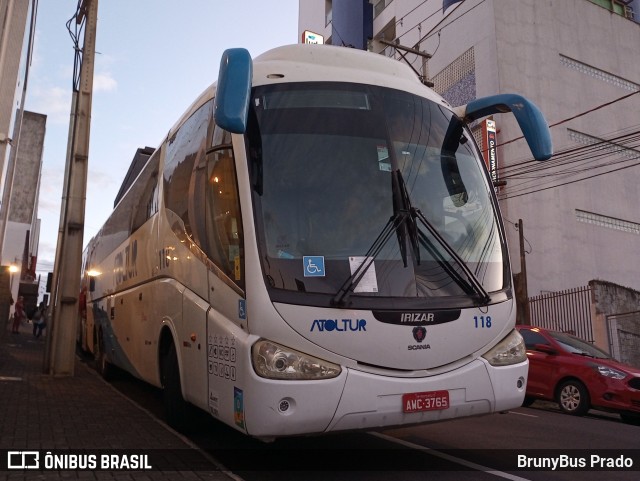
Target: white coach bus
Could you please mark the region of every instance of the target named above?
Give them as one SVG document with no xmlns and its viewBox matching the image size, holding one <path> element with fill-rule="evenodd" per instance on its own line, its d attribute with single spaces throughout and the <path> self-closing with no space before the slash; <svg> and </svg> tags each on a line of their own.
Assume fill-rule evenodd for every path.
<svg viewBox="0 0 640 481">
<path fill-rule="evenodd" d="M 276 48 L 252 60 L 244 48 L 225 51 L 218 80 L 197 99 L 166 136 L 119 201 L 112 215 L 85 249 L 86 316 L 82 321 L 82 345 L 94 354 L 104 375 L 113 364 L 164 390 L 168 421 L 183 428 L 189 402 L 243 433 L 263 439 L 302 434 L 416 424 L 496 412 L 520 406 L 524 396 L 528 367 L 523 338 L 514 330 L 516 309 L 507 247 L 494 190 L 467 123 L 492 113 L 512 111 L 538 161 L 550 158 L 552 149 L 548 127 L 538 108 L 519 95 L 501 95 L 479 99 L 456 109 L 420 82 L 408 66 L 376 54 L 332 46 L 298 45 Z"/>
</svg>

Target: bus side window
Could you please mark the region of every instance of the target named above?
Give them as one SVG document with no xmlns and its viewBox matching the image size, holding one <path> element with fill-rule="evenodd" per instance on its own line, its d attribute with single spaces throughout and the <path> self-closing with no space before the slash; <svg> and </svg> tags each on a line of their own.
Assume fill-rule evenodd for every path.
<svg viewBox="0 0 640 481">
<path fill-rule="evenodd" d="M 218 148 L 222 146 L 229 146 L 230 148 L 232 142 L 231 137 L 231 133 L 222 129 L 214 124 L 215 125 L 211 143 L 210 147 L 214 148 Z"/>
<path fill-rule="evenodd" d="M 163 176 L 164 180 L 164 202 L 172 228 L 178 237 L 185 236 L 192 237 L 192 227 L 189 217 L 190 184 L 193 171 L 199 157 L 203 155 L 205 150 L 207 134 L 207 128 L 212 115 L 212 100 L 201 107 L 188 119 L 183 124 L 172 139 L 167 144 Z"/>
<path fill-rule="evenodd" d="M 196 236 L 201 247 L 209 259 L 213 262 L 231 279 L 243 289 L 244 286 L 243 237 L 235 164 L 230 134 L 216 127 L 213 137 L 215 142 L 222 142 L 209 150 L 206 157 L 206 168 L 199 166 L 196 172 L 195 188 L 197 197 L 203 200 L 204 223 L 199 222 L 196 231 Z"/>
<path fill-rule="evenodd" d="M 138 181 L 132 188 L 132 197 L 137 200 L 132 211 L 131 232 L 133 233 L 158 211 L 158 178 L 159 156 L 160 148 L 152 156 L 143 170 Z"/>
</svg>

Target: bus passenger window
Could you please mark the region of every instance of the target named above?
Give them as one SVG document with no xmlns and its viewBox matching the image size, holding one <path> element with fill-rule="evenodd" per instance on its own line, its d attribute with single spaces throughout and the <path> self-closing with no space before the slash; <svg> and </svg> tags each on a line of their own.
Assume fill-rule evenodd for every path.
<svg viewBox="0 0 640 481">
<path fill-rule="evenodd" d="M 202 237 L 203 249 L 209 258 L 226 274 L 242 288 L 244 284 L 243 245 L 242 224 L 233 152 L 229 146 L 221 146 L 218 150 L 214 150 L 207 155 L 207 170 L 206 182 L 204 186 L 205 192 L 205 232 Z"/>
<path fill-rule="evenodd" d="M 188 119 L 184 123 L 173 138 L 169 142 L 166 149 L 165 165 L 163 174 L 164 180 L 164 203 L 174 232 L 180 237 L 185 236 L 192 237 L 193 229 L 189 215 L 190 183 L 194 169 L 205 150 L 208 124 L 212 114 L 212 100 L 201 107 Z"/>
</svg>

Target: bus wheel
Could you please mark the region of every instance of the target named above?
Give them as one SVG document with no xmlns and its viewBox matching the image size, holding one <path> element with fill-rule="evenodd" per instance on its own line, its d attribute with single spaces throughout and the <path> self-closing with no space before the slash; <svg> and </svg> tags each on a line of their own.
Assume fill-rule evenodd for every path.
<svg viewBox="0 0 640 481">
<path fill-rule="evenodd" d="M 182 395 L 179 368 L 176 350 L 172 341 L 162 359 L 162 381 L 164 390 L 163 395 L 165 417 L 168 424 L 175 429 L 181 432 L 186 431 L 188 426 L 188 404 L 184 399 Z"/>
<path fill-rule="evenodd" d="M 113 369 L 110 363 L 108 362 L 105 349 L 105 345 L 103 337 L 102 330 L 100 330 L 97 335 L 97 352 L 95 356 L 96 370 L 101 374 L 102 378 L 108 381 L 111 379 Z"/>
<path fill-rule="evenodd" d="M 573 380 L 566 381 L 558 388 L 557 401 L 562 411 L 569 414 L 581 416 L 587 413 L 590 408 L 590 403 L 589 394 L 585 386 L 579 381 Z"/>
</svg>

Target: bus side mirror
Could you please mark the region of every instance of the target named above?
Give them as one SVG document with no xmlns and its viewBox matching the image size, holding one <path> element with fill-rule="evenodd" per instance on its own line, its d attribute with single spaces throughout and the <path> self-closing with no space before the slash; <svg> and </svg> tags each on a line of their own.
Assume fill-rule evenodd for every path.
<svg viewBox="0 0 640 481">
<path fill-rule="evenodd" d="M 214 106 L 214 119 L 216 124 L 223 129 L 233 133 L 242 134 L 246 131 L 252 81 L 252 60 L 248 51 L 242 48 L 226 49 L 221 59 Z"/>
<path fill-rule="evenodd" d="M 539 161 L 548 160 L 553 154 L 551 137 L 548 125 L 543 115 L 536 105 L 527 99 L 517 94 L 501 94 L 473 100 L 468 104 L 455 110 L 466 123 L 495 113 L 512 112 L 515 117 L 535 159 Z"/>
</svg>

